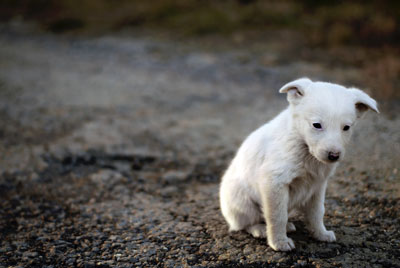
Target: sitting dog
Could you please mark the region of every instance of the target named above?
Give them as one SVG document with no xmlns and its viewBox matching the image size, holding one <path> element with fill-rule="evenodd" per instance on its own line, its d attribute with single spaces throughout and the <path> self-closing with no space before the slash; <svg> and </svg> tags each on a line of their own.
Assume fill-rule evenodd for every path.
<svg viewBox="0 0 400 268">
<path fill-rule="evenodd" d="M 286 93 L 289 106 L 271 121 L 257 129 L 246 138 L 223 176 L 220 188 L 220 204 L 223 215 L 229 225 L 230 231 L 246 230 L 255 237 L 267 237 L 269 246 L 278 251 L 288 251 L 295 248 L 293 241 L 287 237 L 287 232 L 294 231 L 295 227 L 288 219 L 295 211 L 304 214 L 305 224 L 315 239 L 322 241 L 332 242 L 336 240 L 334 232 L 326 230 L 323 222 L 325 193 L 329 177 L 333 174 L 339 162 L 343 157 L 355 123 L 369 109 L 379 113 L 376 101 L 357 88 L 348 88 L 335 84 L 324 82 L 314 82 L 307 78 L 302 78 L 284 85 L 279 92 Z"/>
</svg>

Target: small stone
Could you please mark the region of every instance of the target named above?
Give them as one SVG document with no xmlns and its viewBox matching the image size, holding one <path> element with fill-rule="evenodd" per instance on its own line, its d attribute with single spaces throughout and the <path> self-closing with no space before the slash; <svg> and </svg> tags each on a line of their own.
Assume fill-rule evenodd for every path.
<svg viewBox="0 0 400 268">
<path fill-rule="evenodd" d="M 162 196 L 166 197 L 170 197 L 174 195 L 175 194 L 179 193 L 178 187 L 172 185 L 170 186 L 165 187 L 160 191 Z"/>
<path fill-rule="evenodd" d="M 34 258 L 38 256 L 38 253 L 36 252 L 32 252 L 28 251 L 23 253 L 23 257 L 28 258 Z"/>
<path fill-rule="evenodd" d="M 308 263 L 304 260 L 299 260 L 298 259 L 297 264 L 301 266 L 304 266 Z"/>
<path fill-rule="evenodd" d="M 111 235 L 109 238 L 109 240 L 113 241 L 117 240 L 118 237 L 115 235 Z"/>
<path fill-rule="evenodd" d="M 222 261 L 225 260 L 229 259 L 229 257 L 230 257 L 228 253 L 227 253 L 220 255 L 218 258 L 218 260 Z"/>
<path fill-rule="evenodd" d="M 251 247 L 246 246 L 243 251 L 243 254 L 247 255 L 252 253 L 253 251 Z"/>
<path fill-rule="evenodd" d="M 85 263 L 83 267 L 86 268 L 91 268 L 95 267 L 95 263 L 92 261 L 88 261 L 90 262 Z"/>
<path fill-rule="evenodd" d="M 70 258 L 69 259 L 68 258 L 66 262 L 68 265 L 72 265 L 71 266 L 75 263 L 76 259 L 74 258 Z"/>
<path fill-rule="evenodd" d="M 92 255 L 92 253 L 90 252 L 86 252 L 85 251 L 84 256 L 88 257 Z"/>
<path fill-rule="evenodd" d="M 163 176 L 163 180 L 167 182 L 172 184 L 175 183 L 185 181 L 188 176 L 189 173 L 187 171 L 183 171 L 171 170 L 172 171 L 167 171 Z"/>
</svg>

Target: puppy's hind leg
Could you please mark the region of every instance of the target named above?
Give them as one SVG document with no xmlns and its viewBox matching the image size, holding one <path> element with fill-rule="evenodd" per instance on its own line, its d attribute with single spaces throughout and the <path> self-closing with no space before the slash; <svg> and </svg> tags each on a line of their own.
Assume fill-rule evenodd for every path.
<svg viewBox="0 0 400 268">
<path fill-rule="evenodd" d="M 230 226 L 229 231 L 236 231 L 245 230 L 251 234 L 255 237 L 266 237 L 266 228 L 265 224 L 261 224 L 262 220 L 262 216 L 258 210 L 258 208 L 252 202 L 250 203 L 245 202 L 240 205 L 240 207 L 236 206 L 230 206 L 228 213 L 224 213 L 225 218 Z"/>
<path fill-rule="evenodd" d="M 266 224 L 262 224 L 260 223 L 247 227 L 246 230 L 247 232 L 253 235 L 253 237 L 260 238 L 265 238 L 267 237 L 266 228 Z M 288 222 L 286 226 L 286 229 L 287 233 L 294 232 L 296 231 L 296 227 L 295 226 L 292 222 Z"/>
<path fill-rule="evenodd" d="M 296 227 L 295 226 L 292 222 L 288 222 L 286 226 L 286 229 L 287 233 L 294 232 L 296 231 Z"/>
<path fill-rule="evenodd" d="M 265 238 L 267 237 L 266 230 L 266 225 L 264 224 L 257 224 L 250 226 L 246 228 L 246 231 L 252 235 L 253 237 L 258 238 Z"/>
<path fill-rule="evenodd" d="M 246 190 L 232 183 L 228 184 L 223 182 L 221 186 L 220 197 L 221 207 L 222 213 L 229 225 L 229 231 L 237 231 L 244 230 L 251 226 L 258 224 L 262 222 L 262 216 L 258 207 L 250 197 Z M 252 230 L 251 234 L 257 234 L 256 230 L 250 229 Z"/>
<path fill-rule="evenodd" d="M 267 237 L 266 228 L 266 224 L 263 224 L 259 223 L 261 224 L 257 224 L 247 227 L 246 230 L 247 232 L 253 235 L 253 237 L 258 238 L 265 238 Z M 292 222 L 288 222 L 286 226 L 286 229 L 287 233 L 294 232 L 296 231 L 296 227 L 295 226 Z"/>
</svg>

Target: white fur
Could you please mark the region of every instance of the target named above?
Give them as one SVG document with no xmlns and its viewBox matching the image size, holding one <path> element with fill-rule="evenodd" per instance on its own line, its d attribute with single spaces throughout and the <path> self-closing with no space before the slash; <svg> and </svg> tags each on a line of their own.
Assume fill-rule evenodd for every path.
<svg viewBox="0 0 400 268">
<path fill-rule="evenodd" d="M 306 224 L 314 237 L 319 240 L 331 242 L 336 240 L 334 232 L 326 230 L 323 221 L 325 192 L 328 179 L 334 172 L 338 162 L 328 158 L 338 156 L 341 160 L 345 151 L 345 146 L 350 138 L 353 127 L 356 121 L 368 108 L 378 112 L 376 102 L 362 91 L 354 88 L 349 89 L 339 85 L 322 82 L 313 82 L 306 77 L 289 83 L 280 89 L 280 93 L 286 93 L 290 106 L 272 120 L 249 135 L 243 143 L 223 176 L 220 191 L 220 202 L 222 213 L 229 225 L 231 231 L 245 230 L 255 237 L 267 237 L 269 245 L 275 250 L 287 251 L 295 248 L 293 241 L 287 237 L 287 232 L 295 230 L 295 226 L 287 220 L 294 211 L 304 213 Z M 319 123 L 323 128 L 318 129 L 312 124 Z M 347 131 L 342 130 L 346 125 L 351 128 Z"/>
</svg>

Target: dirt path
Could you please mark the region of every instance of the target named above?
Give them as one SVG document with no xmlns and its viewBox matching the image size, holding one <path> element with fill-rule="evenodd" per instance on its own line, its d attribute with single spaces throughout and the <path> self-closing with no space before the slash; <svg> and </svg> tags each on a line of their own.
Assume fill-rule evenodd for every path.
<svg viewBox="0 0 400 268">
<path fill-rule="evenodd" d="M 296 243 L 296 251 L 289 253 L 276 253 L 269 248 L 264 240 L 257 240 L 244 233 L 228 233 L 218 206 L 218 184 L 221 173 L 244 137 L 252 130 L 278 113 L 286 104 L 285 97 L 277 93 L 278 88 L 287 81 L 304 75 L 343 83 L 361 80 L 361 74 L 354 68 L 334 68 L 318 63 L 278 61 L 288 57 L 273 44 L 266 48 L 262 56 L 245 49 L 198 49 L 199 45 L 157 40 L 142 36 L 108 36 L 91 39 L 49 36 L 2 29 L 0 36 L 0 203 L 0 267 L 17 266 L 59 267 L 72 266 L 84 267 L 183 266 L 246 266 L 400 267 L 399 199 L 400 195 L 400 121 L 398 117 L 389 120 L 385 114 L 369 114 L 358 127 L 350 152 L 328 188 L 326 224 L 337 233 L 338 243 L 327 244 L 312 240 L 300 221 L 296 222 L 298 229 L 292 236 Z"/>
</svg>

